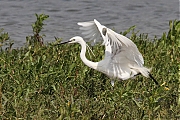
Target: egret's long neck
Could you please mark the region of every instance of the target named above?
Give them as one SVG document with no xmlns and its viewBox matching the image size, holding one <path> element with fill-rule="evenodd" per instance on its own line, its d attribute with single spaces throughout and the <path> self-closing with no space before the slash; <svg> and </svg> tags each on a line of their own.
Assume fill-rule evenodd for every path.
<svg viewBox="0 0 180 120">
<path fill-rule="evenodd" d="M 79 44 L 81 44 L 81 51 L 80 56 L 82 60 L 84 63 L 85 64 L 90 67 L 94 69 L 98 69 L 97 68 L 98 63 L 97 62 L 93 62 L 87 59 L 85 55 L 86 51 L 86 45 L 85 41 L 83 41 Z"/>
</svg>

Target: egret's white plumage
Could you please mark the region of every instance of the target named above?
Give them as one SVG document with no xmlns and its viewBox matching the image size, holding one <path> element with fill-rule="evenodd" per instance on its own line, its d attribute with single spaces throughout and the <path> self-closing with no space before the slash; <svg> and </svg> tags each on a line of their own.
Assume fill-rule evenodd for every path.
<svg viewBox="0 0 180 120">
<path fill-rule="evenodd" d="M 90 61 L 85 57 L 86 47 L 86 42 L 82 39 L 84 38 L 77 36 L 72 38 L 67 42 L 72 43 L 79 43 L 82 47 L 81 51 L 80 56 L 83 62 L 88 66 L 105 74 L 109 76 L 110 78 L 115 79 L 117 78 L 121 80 L 125 80 L 133 77 L 140 73 L 144 76 L 146 77 L 150 77 L 154 80 L 156 84 L 158 84 L 156 80 L 151 76 L 150 71 L 151 70 L 143 66 L 144 62 L 144 60 L 136 45 L 128 38 L 122 35 L 117 33 L 110 29 L 102 25 L 96 20 L 88 22 L 79 22 L 78 25 L 82 26 L 79 28 L 83 31 L 82 33 L 87 40 L 86 41 L 91 43 L 93 45 L 97 43 L 102 43 L 102 45 L 105 45 L 105 55 L 104 59 L 98 62 L 94 62 Z M 112 85 L 114 84 L 113 80 L 112 82 L 111 81 Z"/>
</svg>

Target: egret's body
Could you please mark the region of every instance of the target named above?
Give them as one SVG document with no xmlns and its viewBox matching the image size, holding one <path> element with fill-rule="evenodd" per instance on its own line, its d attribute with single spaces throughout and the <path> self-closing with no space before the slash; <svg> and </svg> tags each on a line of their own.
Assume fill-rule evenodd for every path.
<svg viewBox="0 0 180 120">
<path fill-rule="evenodd" d="M 80 29 L 85 31 L 81 34 L 84 34 L 86 38 L 89 38 L 88 42 L 90 42 L 93 44 L 100 42 L 100 36 L 102 36 L 103 40 L 103 45 L 105 45 L 105 55 L 104 59 L 98 62 L 93 62 L 88 60 L 85 55 L 86 51 L 86 42 L 82 39 L 84 38 L 77 36 L 72 38 L 67 42 L 72 43 L 79 43 L 81 46 L 81 51 L 80 56 L 83 62 L 88 66 L 105 74 L 110 77 L 110 78 L 115 79 L 125 80 L 133 77 L 141 73 L 143 76 L 148 77 L 152 77 L 149 69 L 143 66 L 144 62 L 143 58 L 141 54 L 136 46 L 131 40 L 124 36 L 117 33 L 106 27 L 102 25 L 96 20 L 93 20 L 95 21 L 78 23 L 78 25 L 82 26 Z M 156 82 L 154 83 L 158 84 L 158 83 L 153 77 L 152 79 Z M 111 81 L 112 85 L 115 83 Z"/>
</svg>

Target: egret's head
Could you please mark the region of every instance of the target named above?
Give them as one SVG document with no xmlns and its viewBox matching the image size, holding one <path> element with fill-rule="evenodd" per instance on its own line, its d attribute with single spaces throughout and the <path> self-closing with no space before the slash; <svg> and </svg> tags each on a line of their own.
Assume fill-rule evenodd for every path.
<svg viewBox="0 0 180 120">
<path fill-rule="evenodd" d="M 69 43 L 79 43 L 84 40 L 83 39 L 83 38 L 79 36 L 74 36 L 76 37 L 72 37 L 69 41 Z"/>
<path fill-rule="evenodd" d="M 84 40 L 83 39 L 83 38 L 79 36 L 74 36 L 76 37 L 73 37 L 69 40 L 66 42 L 61 43 L 61 44 L 70 43 L 79 43 Z"/>
</svg>

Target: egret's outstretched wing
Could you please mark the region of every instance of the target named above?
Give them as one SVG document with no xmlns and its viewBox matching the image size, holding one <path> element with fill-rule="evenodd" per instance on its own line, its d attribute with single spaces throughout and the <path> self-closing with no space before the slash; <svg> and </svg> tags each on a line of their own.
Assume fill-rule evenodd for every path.
<svg viewBox="0 0 180 120">
<path fill-rule="evenodd" d="M 80 27 L 80 30 L 84 31 L 82 33 L 86 39 L 87 38 L 89 39 L 85 41 L 92 43 L 91 44 L 93 45 L 99 42 L 102 42 L 102 40 L 100 40 L 100 37 L 101 35 L 94 21 L 91 21 L 87 22 L 80 22 L 77 24 L 83 27 Z"/>
<path fill-rule="evenodd" d="M 112 62 L 116 64 L 117 63 L 121 62 L 122 64 L 123 60 L 125 63 L 127 60 L 132 61 L 136 61 L 134 62 L 140 66 L 141 66 L 145 63 L 141 54 L 138 50 L 136 46 L 131 40 L 124 36 L 119 34 L 108 28 L 102 25 L 96 20 L 93 21 L 87 22 L 79 22 L 78 25 L 83 26 L 79 28 L 85 32 L 82 32 L 82 34 L 86 37 L 84 38 L 88 38 L 87 42 L 95 43 L 102 42 L 104 42 L 102 44 L 106 46 L 106 50 L 105 57 L 106 59 L 107 55 L 106 53 L 108 53 L 110 52 L 111 56 Z M 100 35 L 103 39 L 103 41 L 100 39 Z M 110 43 L 110 48 L 109 46 Z M 108 55 L 109 58 L 109 53 Z"/>
<path fill-rule="evenodd" d="M 140 66 L 141 66 L 145 63 L 144 62 L 143 58 L 136 45 L 128 38 L 115 32 L 110 29 L 108 29 L 107 36 L 109 40 L 112 47 L 112 55 L 113 55 L 112 57 L 114 61 L 112 61 L 116 63 L 120 62 L 123 63 L 121 62 L 125 62 L 127 63 L 126 59 L 127 60 L 134 61 Z M 113 41 L 112 43 L 110 42 Z"/>
</svg>

